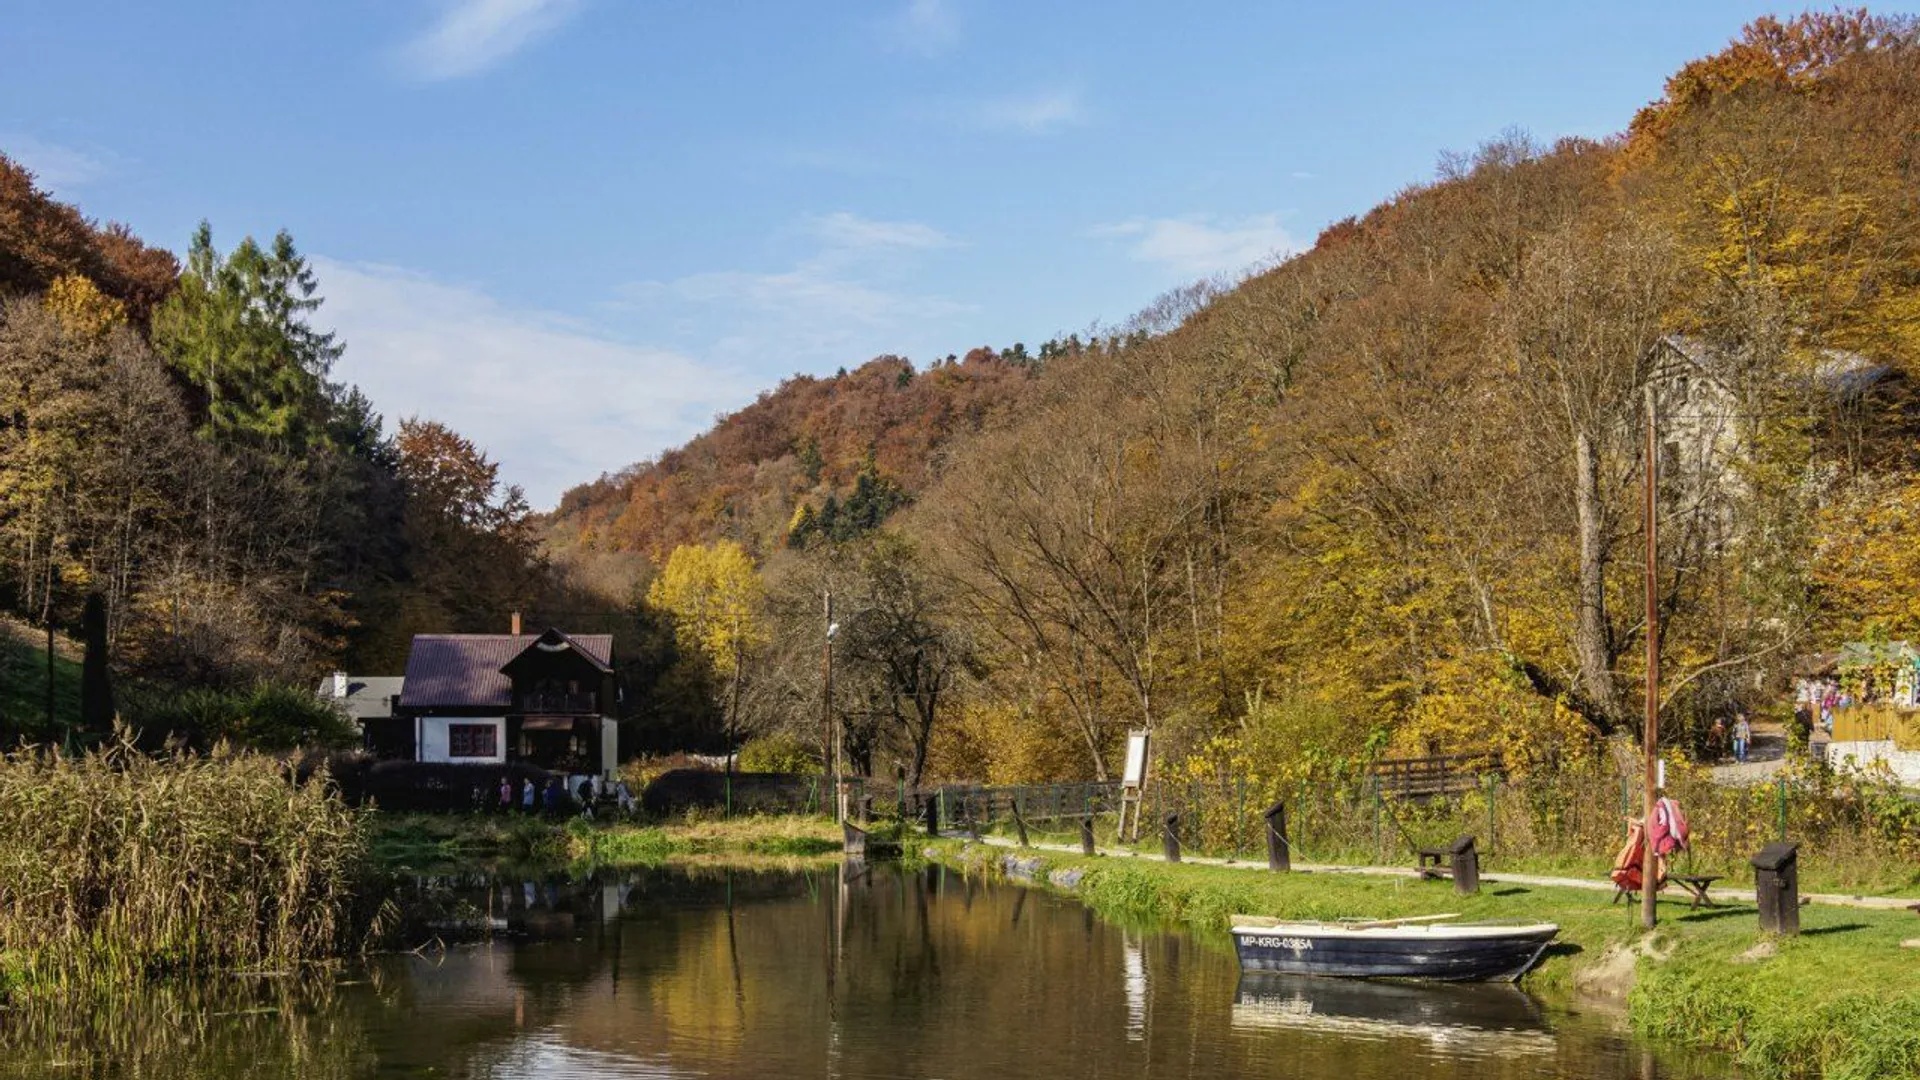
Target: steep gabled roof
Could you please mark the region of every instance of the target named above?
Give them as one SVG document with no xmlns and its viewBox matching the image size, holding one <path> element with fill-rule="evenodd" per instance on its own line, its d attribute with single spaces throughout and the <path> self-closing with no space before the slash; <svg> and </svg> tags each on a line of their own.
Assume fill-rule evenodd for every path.
<svg viewBox="0 0 1920 1080">
<path fill-rule="evenodd" d="M 554 656 L 567 653 L 575 654 L 603 674 L 611 672 L 610 653 L 606 649 L 596 650 L 585 644 L 585 638 L 575 638 L 555 628 L 549 628 L 502 666 L 502 670 L 510 675 L 515 666 L 524 658 L 536 655 Z M 598 635 L 607 639 L 612 640 L 606 635 Z"/>
<path fill-rule="evenodd" d="M 612 636 L 604 634 L 569 636 L 554 630 L 542 635 L 415 635 L 409 655 L 401 706 L 409 708 L 454 707 L 508 707 L 511 703 L 511 681 L 504 670 L 513 660 L 553 634 L 603 670 L 611 670 Z"/>
</svg>

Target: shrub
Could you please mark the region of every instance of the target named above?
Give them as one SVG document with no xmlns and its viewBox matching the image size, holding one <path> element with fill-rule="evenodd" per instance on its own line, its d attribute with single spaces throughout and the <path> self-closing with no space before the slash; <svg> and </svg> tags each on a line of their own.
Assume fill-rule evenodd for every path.
<svg viewBox="0 0 1920 1080">
<path fill-rule="evenodd" d="M 738 766 L 743 772 L 796 774 L 818 773 L 820 769 L 815 748 L 789 735 L 775 734 L 750 740 L 739 749 Z"/>
<path fill-rule="evenodd" d="M 307 747 L 341 748 L 356 745 L 360 738 L 352 723 L 308 689 L 263 682 L 246 691 L 193 689 L 142 704 L 131 712 L 149 750 L 176 739 L 195 749 L 208 749 L 222 740 L 262 750 L 286 750 Z"/>
</svg>

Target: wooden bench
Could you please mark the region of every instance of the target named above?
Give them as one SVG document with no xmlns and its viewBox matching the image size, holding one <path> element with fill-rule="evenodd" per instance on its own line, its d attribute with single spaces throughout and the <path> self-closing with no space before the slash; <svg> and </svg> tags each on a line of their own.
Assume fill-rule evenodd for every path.
<svg viewBox="0 0 1920 1080">
<path fill-rule="evenodd" d="M 1722 878 L 1718 875 L 1670 875 L 1668 880 L 1678 883 L 1691 897 L 1690 907 L 1719 907 L 1708 893 L 1712 884 Z"/>
<path fill-rule="evenodd" d="M 1665 882 L 1676 883 L 1691 897 L 1690 907 L 1720 907 L 1709 895 L 1709 889 L 1714 882 L 1722 879 L 1721 875 L 1687 875 L 1669 874 Z M 1623 896 L 1629 904 L 1637 901 L 1639 893 L 1617 886 L 1609 904 L 1619 903 Z"/>
<path fill-rule="evenodd" d="M 1474 836 L 1466 835 L 1458 838 L 1447 847 L 1416 848 L 1416 872 L 1422 879 L 1433 880 L 1448 878 L 1453 879 L 1457 891 L 1463 894 L 1478 892 L 1479 863 Z"/>
</svg>

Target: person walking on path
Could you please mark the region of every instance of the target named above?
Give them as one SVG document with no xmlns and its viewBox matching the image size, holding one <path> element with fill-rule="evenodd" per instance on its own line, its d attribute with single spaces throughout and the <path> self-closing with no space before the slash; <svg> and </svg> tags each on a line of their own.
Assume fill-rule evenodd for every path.
<svg viewBox="0 0 1920 1080">
<path fill-rule="evenodd" d="M 1712 760 L 1719 761 L 1726 753 L 1728 733 L 1726 725 L 1723 717 L 1715 716 L 1709 735 L 1709 754 Z"/>
<path fill-rule="evenodd" d="M 513 786 L 509 777 L 503 774 L 498 791 L 499 811 L 504 814 L 510 813 L 513 807 Z"/>
<path fill-rule="evenodd" d="M 1752 728 L 1744 712 L 1737 714 L 1733 730 L 1733 751 L 1736 762 L 1743 764 L 1747 761 L 1748 753 L 1752 737 Z"/>
<path fill-rule="evenodd" d="M 524 780 L 522 791 L 522 808 L 524 813 L 531 814 L 535 811 L 536 790 L 532 778 Z"/>
</svg>

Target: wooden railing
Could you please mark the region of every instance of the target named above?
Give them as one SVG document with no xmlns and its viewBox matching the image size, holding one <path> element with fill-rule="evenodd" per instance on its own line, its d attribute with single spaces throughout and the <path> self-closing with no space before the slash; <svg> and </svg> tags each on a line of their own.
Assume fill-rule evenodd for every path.
<svg viewBox="0 0 1920 1080">
<path fill-rule="evenodd" d="M 596 694 L 589 692 L 535 692 L 524 695 L 521 700 L 521 712 L 535 714 L 598 714 Z"/>
<path fill-rule="evenodd" d="M 1463 793 L 1479 789 L 1489 775 L 1503 775 L 1503 768 L 1499 756 L 1486 752 L 1413 758 L 1383 759 L 1368 767 L 1382 795 L 1406 798 L 1426 798 Z"/>
</svg>

